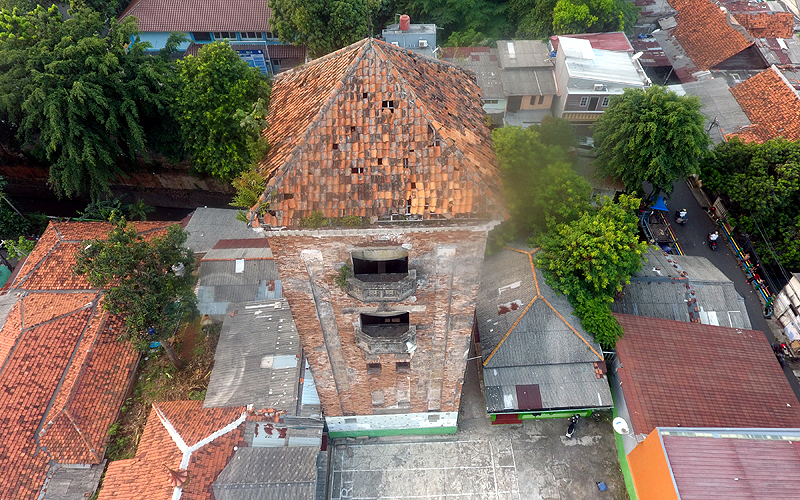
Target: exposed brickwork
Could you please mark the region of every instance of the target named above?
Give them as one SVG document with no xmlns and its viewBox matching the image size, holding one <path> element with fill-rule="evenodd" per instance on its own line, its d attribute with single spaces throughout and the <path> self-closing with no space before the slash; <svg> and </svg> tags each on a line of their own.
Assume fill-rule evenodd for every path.
<svg viewBox="0 0 800 500">
<path fill-rule="evenodd" d="M 676 17 L 677 25 L 673 33 L 695 65 L 701 70 L 707 71 L 750 46 L 753 42 L 729 23 L 728 14 L 708 0 L 669 0 L 670 5 L 678 11 Z"/>
<path fill-rule="evenodd" d="M 301 236 L 271 237 L 270 241 L 288 301 L 309 363 L 326 416 L 371 415 L 377 409 L 373 405 L 373 391 L 383 391 L 383 408 L 400 407 L 411 413 L 433 410 L 458 411 L 460 394 L 479 284 L 479 273 L 485 247 L 486 231 L 460 230 L 395 234 L 388 228 L 385 235 L 327 236 L 323 237 Z M 409 267 L 417 270 L 418 287 L 415 295 L 399 303 L 386 304 L 391 310 L 410 312 L 410 323 L 417 326 L 417 349 L 410 355 L 383 354 L 369 356 L 369 363 L 381 362 L 380 375 L 367 375 L 367 354 L 355 344 L 354 324 L 358 324 L 360 312 L 375 311 L 380 304 L 361 302 L 351 297 L 336 284 L 337 265 L 350 262 L 350 251 L 359 248 L 396 247 L 409 246 Z M 346 368 L 335 374 L 331 367 L 329 352 L 319 321 L 308 274 L 302 254 L 304 250 L 321 251 L 326 279 L 322 285 L 328 289 L 335 314 L 339 345 L 332 347 L 341 352 Z M 396 373 L 397 360 L 410 362 L 409 373 Z M 398 393 L 405 401 L 398 401 Z"/>
<path fill-rule="evenodd" d="M 73 277 L 71 271 L 75 251 L 83 239 L 102 238 L 112 226 L 107 223 L 68 223 L 50 223 L 28 260 L 23 264 L 9 293 L 18 294 L 20 298 L 9 314 L 0 334 L 0 429 L 0 499 L 34 499 L 38 497 L 48 471 L 49 461 L 66 464 L 98 464 L 103 459 L 109 426 L 113 423 L 129 386 L 138 356 L 127 344 L 116 341 L 122 321 L 102 310 L 102 293 L 90 289 L 85 280 Z M 149 237 L 162 233 L 170 222 L 136 224 Z"/>
<path fill-rule="evenodd" d="M 98 500 L 168 500 L 174 495 L 167 467 L 178 472 L 183 455 L 159 417 L 157 409 L 161 410 L 163 416 L 176 430 L 187 446 L 191 447 L 220 429 L 237 420 L 245 409 L 241 407 L 202 409 L 202 401 L 174 401 L 154 404 L 139 443 L 136 458 L 110 462 Z M 186 468 L 189 479 L 182 491 L 181 499 L 198 500 L 213 500 L 212 484 L 234 453 L 234 446 L 243 446 L 244 422 L 233 430 L 217 438 L 193 452 Z"/>
<path fill-rule="evenodd" d="M 465 214 L 503 216 L 501 186 L 489 133 L 480 104 L 480 89 L 469 74 L 453 65 L 430 59 L 376 40 L 364 40 L 277 77 L 271 98 L 269 117 L 270 127 L 264 132 L 272 147 L 259 170 L 270 179 L 265 196 L 272 214 L 265 215 L 264 222 L 270 225 L 296 227 L 301 219 L 318 210 L 328 217 L 356 216 L 377 218 L 395 213 L 408 213 L 426 218 Z"/>
<path fill-rule="evenodd" d="M 775 66 L 754 76 L 730 90 L 742 109 L 751 121 L 752 125 L 739 131 L 726 135 L 726 137 L 739 137 L 741 141 L 762 143 L 781 136 L 791 141 L 800 140 L 800 98 L 789 82 L 785 80 Z"/>
<path fill-rule="evenodd" d="M 656 427 L 728 427 L 751 428 L 800 428 L 800 406 L 763 332 L 620 314 L 615 314 L 624 331 L 624 335 L 617 345 L 617 353 L 622 367 L 617 371 L 631 417 L 632 429 L 638 434 L 648 434 Z"/>
</svg>

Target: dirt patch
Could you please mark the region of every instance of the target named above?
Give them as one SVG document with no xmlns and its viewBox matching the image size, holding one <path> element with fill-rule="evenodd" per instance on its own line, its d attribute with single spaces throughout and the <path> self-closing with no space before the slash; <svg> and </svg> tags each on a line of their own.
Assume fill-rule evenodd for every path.
<svg viewBox="0 0 800 500">
<path fill-rule="evenodd" d="M 204 400 L 214 360 L 214 355 L 221 328 L 219 324 L 201 329 L 199 319 L 182 325 L 172 340 L 186 366 L 181 370 L 176 370 L 164 353 L 163 348 L 151 350 L 143 356 L 139 363 L 132 395 L 124 404 L 118 419 L 109 430 L 110 439 L 107 450 L 107 456 L 110 461 L 135 457 L 137 446 L 153 403 L 161 401 L 192 400 Z"/>
</svg>

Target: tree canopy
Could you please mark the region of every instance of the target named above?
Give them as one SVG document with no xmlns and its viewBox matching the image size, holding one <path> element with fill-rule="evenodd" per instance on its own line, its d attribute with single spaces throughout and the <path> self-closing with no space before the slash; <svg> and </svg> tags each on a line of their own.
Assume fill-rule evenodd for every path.
<svg viewBox="0 0 800 500">
<path fill-rule="evenodd" d="M 126 18 L 121 24 L 112 19 L 107 24 L 104 16 L 90 9 L 74 9 L 69 19 L 63 20 L 56 6 L 46 9 L 39 7 L 29 13 L 0 11 L 0 122 L 15 133 L 18 149 L 32 148 L 34 156 L 46 161 L 50 167 L 49 183 L 56 194 L 70 197 L 87 193 L 95 200 L 106 195 L 113 180 L 124 173 L 125 162 L 145 153 L 148 135 L 142 120 L 162 121 L 174 96 L 171 74 L 174 70 L 166 57 L 149 57 L 144 54 L 145 43 L 130 44 L 132 38 L 138 41 L 136 19 Z"/>
<path fill-rule="evenodd" d="M 509 210 L 520 235 L 539 235 L 556 224 L 576 219 L 584 211 L 588 209 L 592 189 L 588 182 L 575 172 L 569 150 L 576 142 L 568 122 L 557 118 L 549 118 L 540 125 L 523 129 L 518 127 L 504 127 L 493 131 L 493 144 L 497 155 Z"/>
<path fill-rule="evenodd" d="M 638 221 L 635 211 L 641 205 L 638 198 L 622 195 L 616 203 L 606 196 L 598 210 L 583 212 L 578 219 L 559 225 L 542 238 L 542 251 L 537 261 L 547 278 L 547 282 L 557 291 L 567 295 L 582 320 L 584 328 L 595 335 L 595 339 L 605 347 L 613 347 L 621 333 L 621 329 L 611 314 L 607 304 L 613 301 L 614 294 L 630 281 L 630 277 L 642 267 L 641 255 L 647 250 L 647 244 L 639 240 Z"/>
<path fill-rule="evenodd" d="M 196 298 L 194 292 L 196 278 L 193 273 L 196 264 L 192 251 L 185 246 L 187 234 L 179 225 L 171 225 L 164 235 L 148 238 L 138 235 L 134 226 L 121 217 L 112 220 L 114 226 L 106 240 L 85 241 L 76 255 L 76 263 L 73 269 L 75 275 L 84 276 L 91 286 L 104 291 L 103 306 L 105 310 L 124 317 L 124 329 L 120 334 L 120 339 L 128 341 L 139 351 L 146 351 L 151 341 L 160 341 L 174 363 L 178 361 L 177 356 L 166 341 L 171 335 L 181 314 L 193 315 L 196 311 Z"/>
<path fill-rule="evenodd" d="M 270 0 L 270 7 L 272 14 L 272 26 L 278 37 L 286 43 L 305 44 L 312 56 L 317 57 L 336 50 L 370 35 L 369 25 L 371 13 L 377 9 L 377 5 L 372 7 L 370 0 Z"/>
<path fill-rule="evenodd" d="M 509 18 L 516 20 L 516 37 L 522 37 L 542 39 L 555 35 L 623 31 L 631 34 L 638 16 L 638 8 L 631 2 L 624 0 L 510 0 L 508 6 L 510 14 Z"/>
<path fill-rule="evenodd" d="M 196 57 L 189 56 L 179 62 L 181 84 L 177 98 L 179 110 L 180 130 L 184 145 L 191 158 L 192 166 L 197 170 L 229 181 L 247 168 L 265 152 L 260 133 L 264 130 L 270 86 L 259 70 L 249 67 L 227 43 L 215 42 L 202 47 Z"/>
<path fill-rule="evenodd" d="M 642 182 L 649 182 L 653 187 L 653 196 L 661 192 L 671 193 L 674 181 L 684 176 L 698 172 L 700 160 L 707 150 L 709 139 L 703 126 L 704 118 L 699 112 L 700 102 L 696 96 L 680 96 L 662 86 L 652 86 L 645 90 L 627 88 L 621 96 L 612 96 L 608 108 L 595 123 L 593 136 L 597 154 L 597 164 L 601 172 L 621 180 L 629 192 L 642 192 Z"/>
<path fill-rule="evenodd" d="M 727 197 L 731 201 L 730 220 L 741 231 L 750 235 L 756 249 L 765 261 L 775 257 L 780 264 L 800 270 L 800 213 L 797 208 L 800 204 L 800 143 L 777 138 L 762 144 L 742 142 L 735 138 L 727 142 L 719 144 L 702 160 L 701 175 L 705 188 L 713 192 Z"/>
</svg>

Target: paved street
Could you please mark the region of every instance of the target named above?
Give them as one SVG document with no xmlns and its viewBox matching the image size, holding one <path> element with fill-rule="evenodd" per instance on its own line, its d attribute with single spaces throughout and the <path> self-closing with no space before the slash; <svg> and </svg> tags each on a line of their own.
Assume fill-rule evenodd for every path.
<svg viewBox="0 0 800 500">
<path fill-rule="evenodd" d="M 595 422 L 591 419 L 582 419 L 572 440 L 563 437 L 567 426 L 567 419 L 528 421 L 522 424 L 491 426 L 485 412 L 473 360 L 469 363 L 459 419 L 459 432 L 453 436 L 429 436 L 374 438 L 365 444 L 352 440 L 339 440 L 333 451 L 331 498 L 335 500 L 378 499 L 468 499 L 495 500 L 506 499 L 557 500 L 628 499 L 619 466 L 613 433 L 609 420 Z M 610 490 L 601 493 L 596 485 L 599 480 L 605 482 Z"/>
<path fill-rule="evenodd" d="M 745 300 L 747 310 L 753 329 L 763 331 L 771 343 L 775 340 L 774 332 L 779 332 L 780 328 L 774 319 L 766 320 L 763 315 L 763 305 L 758 294 L 752 285 L 746 282 L 747 277 L 731 247 L 727 244 L 719 244 L 714 252 L 710 249 L 706 241 L 708 233 L 716 229 L 715 223 L 707 214 L 705 210 L 698 202 L 685 181 L 678 181 L 675 185 L 675 189 L 667 203 L 670 210 L 670 222 L 674 222 L 674 210 L 684 208 L 688 209 L 688 223 L 684 226 L 673 224 L 673 228 L 682 248 L 687 255 L 706 257 L 728 277 L 732 280 L 737 291 Z M 800 400 L 800 385 L 788 363 L 784 371 L 796 395 Z"/>
</svg>

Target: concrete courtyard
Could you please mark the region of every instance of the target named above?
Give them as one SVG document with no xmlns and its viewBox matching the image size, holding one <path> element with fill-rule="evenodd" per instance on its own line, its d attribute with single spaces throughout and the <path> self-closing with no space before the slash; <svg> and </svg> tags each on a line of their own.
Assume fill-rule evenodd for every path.
<svg viewBox="0 0 800 500">
<path fill-rule="evenodd" d="M 336 440 L 331 459 L 331 500 L 401 499 L 532 499 L 553 500 L 628 499 L 620 469 L 610 417 L 596 423 L 592 418 L 580 420 L 574 438 L 568 441 L 564 435 L 568 423 L 566 419 L 527 421 L 523 424 L 492 426 L 486 416 L 476 372 L 476 360 L 471 360 L 468 367 L 461 404 L 458 433 L 450 436 L 405 436 L 382 438 Z M 606 482 L 609 490 L 601 492 L 595 483 Z"/>
</svg>

